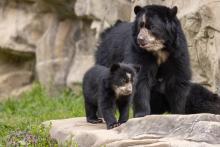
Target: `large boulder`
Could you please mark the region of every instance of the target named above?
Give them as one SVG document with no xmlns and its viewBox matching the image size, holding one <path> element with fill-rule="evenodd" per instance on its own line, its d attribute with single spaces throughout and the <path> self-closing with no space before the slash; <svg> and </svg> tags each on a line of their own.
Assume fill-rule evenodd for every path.
<svg viewBox="0 0 220 147">
<path fill-rule="evenodd" d="M 6 50 L 1 49 L 3 50 L 0 50 L 0 100 L 4 98 L 6 98 L 10 96 L 19 96 L 23 93 L 22 92 L 30 89 L 33 81 L 34 79 L 34 74 L 33 76 L 34 70 L 34 62 L 35 62 L 34 58 L 34 54 L 28 54 L 24 52 L 14 52 L 9 49 L 4 49 Z"/>
<path fill-rule="evenodd" d="M 39 35 L 40 30 L 38 30 L 38 24 L 34 20 L 34 16 L 30 7 L 26 7 L 24 3 L 18 4 L 15 2 L 0 1 L 0 8 L 0 41 L 0 100 L 7 97 L 12 96 L 18 96 L 24 91 L 31 88 L 31 85 L 34 79 L 35 63 L 35 52 L 36 42 Z M 32 23 L 30 26 L 30 21 L 34 21 Z"/>
<path fill-rule="evenodd" d="M 137 147 L 141 146 L 150 147 L 184 147 L 188 146 L 199 147 L 216 147 L 220 146 L 220 116 L 211 114 L 199 114 L 195 115 L 152 115 L 140 118 L 135 118 L 131 119 L 126 123 L 114 129 L 110 130 L 106 130 L 105 124 L 93 124 L 87 123 L 85 117 L 79 118 L 75 118 L 60 120 L 54 120 L 43 123 L 47 125 L 51 124 L 50 134 L 52 138 L 58 141 L 59 144 L 64 144 L 68 142 L 71 142 L 78 145 L 80 147 L 97 147 L 101 146 L 112 147 L 123 147 L 128 146 Z"/>
<path fill-rule="evenodd" d="M 130 18 L 130 13 L 132 5 L 132 3 L 127 0 L 112 0 L 111 2 L 108 0 L 77 0 L 74 9 L 75 7 L 75 12 L 77 16 L 92 19 L 96 19 L 101 21 L 105 21 L 110 24 L 114 24 L 116 20 L 120 19 L 123 20 L 129 20 Z"/>
</svg>

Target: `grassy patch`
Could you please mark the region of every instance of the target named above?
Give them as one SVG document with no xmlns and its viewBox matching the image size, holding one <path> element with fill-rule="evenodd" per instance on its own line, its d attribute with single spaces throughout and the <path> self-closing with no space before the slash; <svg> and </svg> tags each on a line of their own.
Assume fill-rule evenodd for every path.
<svg viewBox="0 0 220 147">
<path fill-rule="evenodd" d="M 44 121 L 54 119 L 58 119 L 74 117 L 85 116 L 83 101 L 82 94 L 76 94 L 70 90 L 66 90 L 58 96 L 53 98 L 48 96 L 45 91 L 43 87 L 38 84 L 36 84 L 31 91 L 26 93 L 19 99 L 9 99 L 6 101 L 0 103 L 0 146 L 11 145 L 20 145 L 18 146 L 27 145 L 56 146 L 56 142 L 50 139 L 48 133 L 48 129 L 45 128 L 40 124 Z"/>
</svg>

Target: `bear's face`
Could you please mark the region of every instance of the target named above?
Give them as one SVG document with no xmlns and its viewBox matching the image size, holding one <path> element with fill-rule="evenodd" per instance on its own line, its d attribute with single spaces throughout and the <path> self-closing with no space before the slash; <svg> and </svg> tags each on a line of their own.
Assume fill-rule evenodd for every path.
<svg viewBox="0 0 220 147">
<path fill-rule="evenodd" d="M 133 34 L 134 34 L 137 45 L 141 48 L 147 51 L 152 52 L 156 52 L 164 48 L 165 47 L 167 42 L 171 42 L 174 40 L 175 36 L 175 32 L 174 23 L 177 11 L 177 7 L 175 7 L 171 9 L 164 6 L 151 5 L 143 7 L 137 6 L 133 9 L 136 15 L 136 19 L 134 25 L 134 30 Z"/>
<path fill-rule="evenodd" d="M 110 78 L 111 83 L 111 87 L 112 87 L 116 95 L 116 97 L 125 96 L 131 95 L 133 91 L 133 87 L 135 79 L 135 77 L 136 73 L 141 69 L 139 68 L 141 67 L 132 65 L 126 64 L 113 64 L 110 69 L 111 79 Z"/>
</svg>

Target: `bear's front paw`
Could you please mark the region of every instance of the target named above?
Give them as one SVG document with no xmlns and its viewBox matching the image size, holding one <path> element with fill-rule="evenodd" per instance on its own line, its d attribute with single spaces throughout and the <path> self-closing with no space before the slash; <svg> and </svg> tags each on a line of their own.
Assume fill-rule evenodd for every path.
<svg viewBox="0 0 220 147">
<path fill-rule="evenodd" d="M 114 123 L 112 124 L 107 126 L 107 129 L 112 129 L 121 125 L 121 123 L 117 122 L 118 123 Z"/>
</svg>

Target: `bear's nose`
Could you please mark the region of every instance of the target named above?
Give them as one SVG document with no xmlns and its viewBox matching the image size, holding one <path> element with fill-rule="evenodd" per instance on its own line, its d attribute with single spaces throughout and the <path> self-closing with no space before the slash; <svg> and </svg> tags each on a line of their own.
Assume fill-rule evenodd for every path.
<svg viewBox="0 0 220 147">
<path fill-rule="evenodd" d="M 143 36 L 139 36 L 137 39 L 138 44 L 142 46 L 146 45 L 147 43 Z"/>
</svg>

